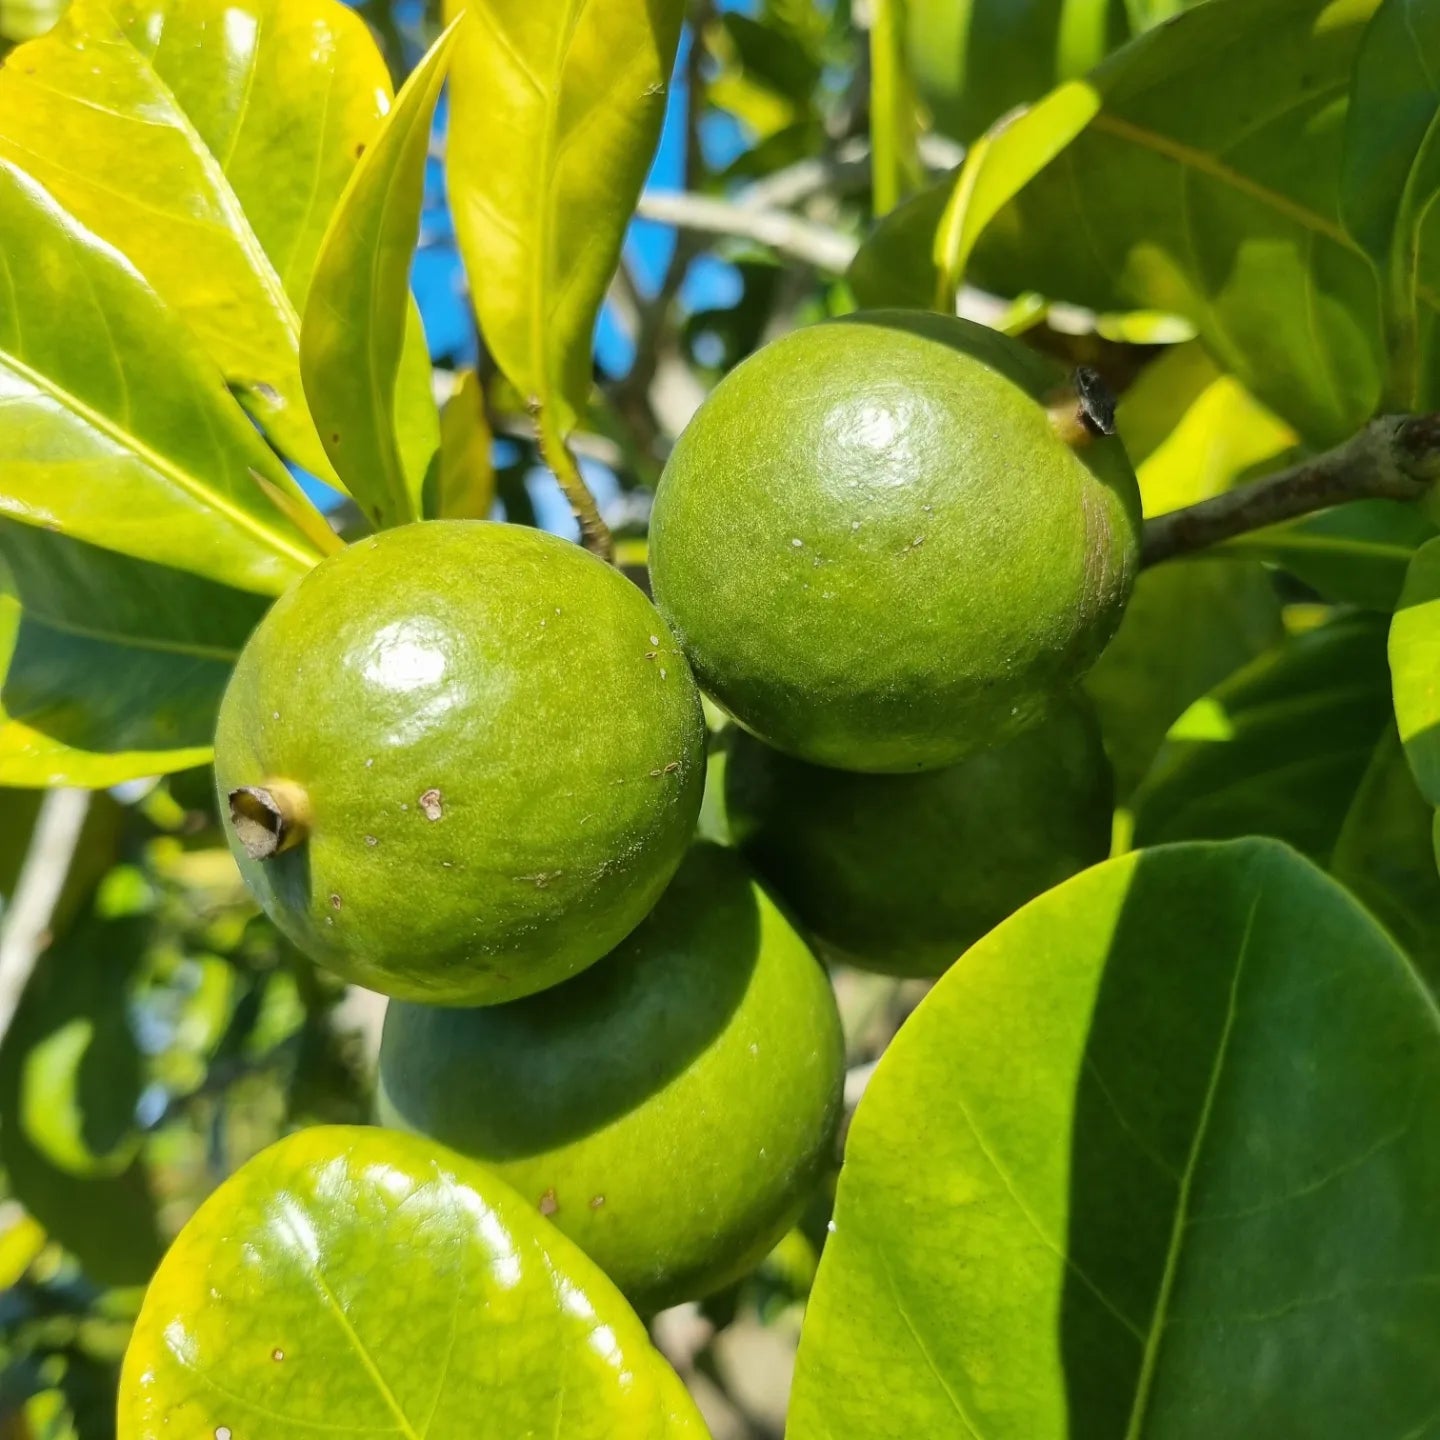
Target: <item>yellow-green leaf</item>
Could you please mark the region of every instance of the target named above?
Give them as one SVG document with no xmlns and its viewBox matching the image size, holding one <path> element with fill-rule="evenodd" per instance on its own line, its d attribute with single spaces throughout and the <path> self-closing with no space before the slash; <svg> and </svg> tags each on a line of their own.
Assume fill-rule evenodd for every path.
<svg viewBox="0 0 1440 1440">
<path fill-rule="evenodd" d="M 0 514 L 259 593 L 279 593 L 314 564 L 325 547 L 339 544 L 247 418 L 192 335 L 121 255 L 69 216 L 40 186 L 0 159 L 0 393 L 6 422 L 0 428 Z"/>
<path fill-rule="evenodd" d="M 870 27 L 870 105 L 872 208 L 877 216 L 887 213 L 922 182 L 923 174 L 918 153 L 919 113 L 904 46 L 907 0 L 872 0 Z"/>
<path fill-rule="evenodd" d="M 266 607 L 266 600 L 177 570 L 136 560 L 31 526 L 0 520 L 0 785 L 104 787 L 131 779 L 183 769 L 209 761 L 217 707 L 236 656 Z"/>
<path fill-rule="evenodd" d="M 409 288 L 409 271 L 420 222 L 431 127 L 458 21 L 441 36 L 404 85 L 375 142 L 355 167 L 324 238 L 304 314 L 301 341 L 301 370 L 310 407 L 333 467 L 363 511 L 379 527 L 420 519 L 426 465 L 406 467 L 403 434 L 424 428 L 431 456 L 439 442 L 438 423 L 423 346 L 406 351 L 407 325 L 418 325 Z M 400 385 L 406 353 L 420 358 L 419 384 Z"/>
<path fill-rule="evenodd" d="M 291 1136 L 260 1153 L 217 1190 L 181 1232 L 151 1283 L 125 1359 L 119 1407 L 119 1440 L 174 1440 L 180 1436 L 312 1440 L 317 1433 L 387 1434 L 409 1440 L 504 1440 L 551 1434 L 570 1440 L 698 1440 L 707 1433 L 685 1391 L 613 1284 L 528 1203 L 480 1166 L 428 1141 L 376 1128 L 317 1127 Z"/>
<path fill-rule="evenodd" d="M 486 414 L 483 387 L 476 372 L 468 370 L 461 374 L 455 389 L 442 407 L 438 491 L 427 507 L 427 513 L 438 518 L 487 518 L 493 507 L 496 483 L 492 450 L 492 437 Z"/>
<path fill-rule="evenodd" d="M 0 154 L 37 177 L 86 225 L 125 253 L 187 322 L 281 447 L 308 469 L 334 478 L 305 406 L 299 368 L 300 317 L 326 222 L 359 154 L 371 142 L 391 97 L 386 65 L 362 20 L 338 0 L 76 0 L 53 31 L 15 51 L 0 72 Z"/>
<path fill-rule="evenodd" d="M 969 148 L 935 236 L 935 260 L 940 286 L 936 308 L 951 311 L 974 244 L 999 211 L 1073 140 L 1095 115 L 1101 99 L 1090 85 L 1077 81 L 1065 84 L 1012 119 L 1003 119 Z"/>
<path fill-rule="evenodd" d="M 467 4 L 473 20 L 457 44 L 452 66 L 447 172 L 458 237 L 485 341 L 504 373 L 540 412 L 552 437 L 570 430 L 588 402 L 594 324 L 658 136 L 683 15 L 684 0 L 449 0 L 451 14 Z"/>
</svg>

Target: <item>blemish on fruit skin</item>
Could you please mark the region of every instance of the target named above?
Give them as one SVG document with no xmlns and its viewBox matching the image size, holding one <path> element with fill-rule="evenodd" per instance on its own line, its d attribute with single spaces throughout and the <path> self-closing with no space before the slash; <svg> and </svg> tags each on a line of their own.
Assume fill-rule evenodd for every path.
<svg viewBox="0 0 1440 1440">
<path fill-rule="evenodd" d="M 660 642 L 658 635 L 651 635 L 649 638 L 649 643 L 653 646 L 658 646 Z"/>
<path fill-rule="evenodd" d="M 598 1194 L 590 1198 L 589 1207 L 593 1210 L 598 1210 L 605 1204 L 605 1198 L 603 1194 Z"/>
<path fill-rule="evenodd" d="M 365 765 L 367 769 L 373 767 L 374 762 L 373 758 L 367 758 Z"/>
<path fill-rule="evenodd" d="M 803 547 L 803 540 L 797 537 L 792 539 L 791 543 L 792 547 L 798 549 Z"/>
<path fill-rule="evenodd" d="M 544 1192 L 538 1203 L 538 1209 L 540 1214 L 547 1216 L 555 1214 L 559 1208 L 555 1191 L 552 1187 Z"/>
<path fill-rule="evenodd" d="M 666 679 L 667 673 L 665 669 L 661 668 L 659 672 L 660 677 L 662 680 Z"/>
<path fill-rule="evenodd" d="M 285 1357 L 283 1349 L 277 1348 L 272 1351 L 272 1360 L 276 1362 L 283 1361 Z"/>
<path fill-rule="evenodd" d="M 272 714 L 272 719 L 278 721 L 280 718 L 280 712 L 275 710 Z"/>
<path fill-rule="evenodd" d="M 364 837 L 366 846 L 373 848 L 378 845 L 378 837 L 371 835 L 367 835 Z"/>
<path fill-rule="evenodd" d="M 342 897 L 337 893 L 331 893 L 329 897 L 329 902 L 332 908 L 338 911 L 342 905 Z"/>
<path fill-rule="evenodd" d="M 438 788 L 431 788 L 423 793 L 419 798 L 418 803 L 427 820 L 434 823 L 443 817 L 443 804 L 441 792 Z"/>
<path fill-rule="evenodd" d="M 218 1425 L 214 1431 L 214 1440 L 232 1440 L 232 1432 L 231 1428 L 225 1425 Z"/>
</svg>

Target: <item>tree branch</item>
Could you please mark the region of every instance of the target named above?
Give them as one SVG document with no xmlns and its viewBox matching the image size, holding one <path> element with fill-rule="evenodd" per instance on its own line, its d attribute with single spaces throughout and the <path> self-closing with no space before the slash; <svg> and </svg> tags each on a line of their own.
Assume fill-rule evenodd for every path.
<svg viewBox="0 0 1440 1440">
<path fill-rule="evenodd" d="M 1191 506 L 1148 520 L 1143 529 L 1142 568 L 1207 548 L 1249 532 L 1355 500 L 1378 498 L 1415 501 L 1440 477 L 1440 417 L 1440 413 L 1420 416 L 1386 416 L 1373 421 L 1343 445 L 1289 468 Z"/>
<path fill-rule="evenodd" d="M 675 192 L 649 191 L 641 196 L 637 211 L 641 217 L 695 232 L 753 240 L 786 255 L 833 274 L 843 274 L 859 246 L 850 236 L 779 210 L 752 208 L 708 196 Z"/>
</svg>

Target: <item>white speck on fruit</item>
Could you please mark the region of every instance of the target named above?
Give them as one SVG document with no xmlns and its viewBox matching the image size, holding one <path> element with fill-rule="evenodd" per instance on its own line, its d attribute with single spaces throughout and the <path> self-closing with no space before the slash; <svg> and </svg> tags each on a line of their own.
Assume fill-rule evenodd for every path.
<svg viewBox="0 0 1440 1440">
<path fill-rule="evenodd" d="M 835 1222 L 833 1219 L 827 1222 L 827 1232 L 832 1234 L 836 1232 L 837 1227 Z"/>
<path fill-rule="evenodd" d="M 759 1055 L 759 1047 L 758 1043 L 752 1042 L 749 1046 L 749 1052 L 752 1057 Z"/>
<path fill-rule="evenodd" d="M 366 845 L 373 848 L 378 845 L 378 837 L 371 835 L 365 835 L 365 841 Z"/>
<path fill-rule="evenodd" d="M 427 820 L 434 822 L 440 820 L 443 815 L 443 805 L 441 793 L 437 788 L 432 788 L 420 795 L 418 803 Z"/>
<path fill-rule="evenodd" d="M 659 672 L 661 680 L 665 680 L 667 673 L 665 669 L 661 668 Z"/>
<path fill-rule="evenodd" d="M 538 1210 L 542 1215 L 549 1216 L 557 1212 L 559 1207 L 554 1188 L 545 1190 L 538 1203 Z"/>
<path fill-rule="evenodd" d="M 649 642 L 652 646 L 656 646 L 660 643 L 658 635 L 651 635 L 649 638 Z"/>
<path fill-rule="evenodd" d="M 272 1360 L 276 1362 L 284 1361 L 284 1351 L 278 1347 L 272 1351 Z"/>
<path fill-rule="evenodd" d="M 851 525 L 852 532 L 857 531 L 861 528 L 861 523 L 858 521 L 853 521 Z"/>
<path fill-rule="evenodd" d="M 603 1206 L 605 1202 L 605 1198 L 603 1194 L 598 1194 L 591 1197 L 589 1205 L 592 1210 L 597 1210 Z"/>
<path fill-rule="evenodd" d="M 803 540 L 797 537 L 792 539 L 791 543 L 793 548 L 803 548 Z"/>
<path fill-rule="evenodd" d="M 272 719 L 279 721 L 280 717 L 280 712 L 276 711 L 272 713 Z"/>
<path fill-rule="evenodd" d="M 215 1440 L 232 1440 L 232 1432 L 231 1428 L 225 1425 L 220 1425 L 215 1428 L 214 1434 Z"/>
<path fill-rule="evenodd" d="M 366 769 L 373 767 L 374 762 L 373 758 L 368 758 L 365 762 Z"/>
</svg>

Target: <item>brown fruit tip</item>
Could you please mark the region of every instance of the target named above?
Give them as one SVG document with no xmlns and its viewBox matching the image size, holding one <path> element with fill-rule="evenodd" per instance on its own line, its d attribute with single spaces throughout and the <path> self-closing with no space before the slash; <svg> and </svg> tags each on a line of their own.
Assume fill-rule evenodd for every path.
<svg viewBox="0 0 1440 1440">
<path fill-rule="evenodd" d="M 1097 438 L 1114 436 L 1116 432 L 1115 416 L 1116 400 L 1097 370 L 1082 366 L 1075 371 L 1070 384 L 1050 398 L 1046 408 L 1052 427 L 1059 438 L 1073 449 L 1083 448 Z"/>
<path fill-rule="evenodd" d="M 308 796 L 302 787 L 284 780 L 267 782 L 265 786 L 243 786 L 229 792 L 228 799 L 230 819 L 238 839 L 251 859 L 264 861 L 301 843 L 309 833 L 309 811 Z"/>
</svg>

